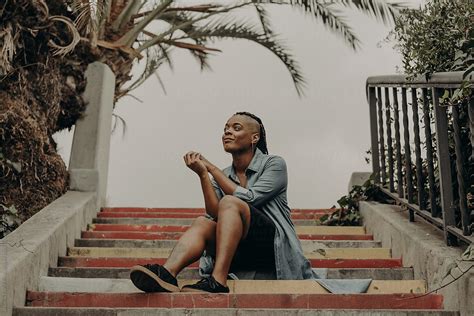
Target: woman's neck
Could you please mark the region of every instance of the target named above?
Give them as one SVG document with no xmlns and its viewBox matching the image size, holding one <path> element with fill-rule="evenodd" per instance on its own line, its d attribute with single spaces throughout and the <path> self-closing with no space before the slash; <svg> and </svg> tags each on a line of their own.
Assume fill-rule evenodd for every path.
<svg viewBox="0 0 474 316">
<path fill-rule="evenodd" d="M 231 154 L 233 155 L 233 165 L 236 172 L 237 173 L 244 173 L 247 168 L 249 165 L 254 155 L 255 154 L 251 151 L 248 151 L 244 152 Z"/>
</svg>

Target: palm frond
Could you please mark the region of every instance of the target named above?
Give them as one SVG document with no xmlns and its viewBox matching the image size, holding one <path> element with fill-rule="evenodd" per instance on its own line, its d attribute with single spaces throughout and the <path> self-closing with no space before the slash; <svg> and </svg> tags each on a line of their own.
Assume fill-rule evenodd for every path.
<svg viewBox="0 0 474 316">
<path fill-rule="evenodd" d="M 139 0 L 129 0 L 126 6 L 119 15 L 112 23 L 112 28 L 115 32 L 121 29 L 130 21 L 131 21 L 133 15 L 135 15 L 140 9 L 142 5 L 141 1 Z"/>
<path fill-rule="evenodd" d="M 298 65 L 292 56 L 282 44 L 278 42 L 275 36 L 268 36 L 262 33 L 256 32 L 256 27 L 243 22 L 215 21 L 217 22 L 211 22 L 203 26 L 196 29 L 192 34 L 192 38 L 201 38 L 206 39 L 217 38 L 240 39 L 245 39 L 256 43 L 268 49 L 281 60 L 289 71 L 298 94 L 299 96 L 303 95 L 305 81 Z"/>
<path fill-rule="evenodd" d="M 355 7 L 362 12 L 370 16 L 371 16 L 389 26 L 395 19 L 401 10 L 405 8 L 405 5 L 401 3 L 389 3 L 383 0 L 331 0 L 330 3 L 336 4 L 340 4 L 344 6 L 350 7 L 351 6 Z"/>
<path fill-rule="evenodd" d="M 192 33 L 195 28 L 193 21 L 193 17 L 186 12 L 190 8 L 185 8 L 184 12 L 176 10 L 170 10 L 173 8 L 169 8 L 164 14 L 160 15 L 159 19 L 166 22 L 171 25 L 175 25 L 178 24 L 182 26 L 179 30 L 183 32 L 186 36 L 194 41 L 198 45 L 205 45 L 204 41 L 198 38 L 192 38 Z M 208 61 L 208 53 L 201 53 L 194 50 L 190 50 L 191 55 L 199 62 L 202 71 L 205 70 L 211 70 L 211 67 Z M 212 10 L 216 8 L 216 6 L 212 6 Z M 190 23 L 185 23 L 190 21 Z"/>
<path fill-rule="evenodd" d="M 132 83 L 126 90 L 124 94 L 127 94 L 138 87 L 146 81 L 150 76 L 154 74 L 157 69 L 165 62 L 166 62 L 167 58 L 164 52 L 166 52 L 167 57 L 167 51 L 170 48 L 164 48 L 164 49 L 155 46 L 146 51 L 146 57 L 145 66 L 144 70 L 137 80 Z"/>
<path fill-rule="evenodd" d="M 340 11 L 333 7 L 332 4 L 336 1 L 306 0 L 284 0 L 280 1 L 268 0 L 252 0 L 259 5 L 269 4 L 290 5 L 300 8 L 306 12 L 312 15 L 317 19 L 321 20 L 322 23 L 333 32 L 342 36 L 344 40 L 352 49 L 356 50 L 360 45 L 360 41 L 353 30 L 346 22 L 343 16 L 340 15 Z"/>
<path fill-rule="evenodd" d="M 244 7 L 252 4 L 252 2 L 245 2 L 232 6 L 220 6 L 223 8 L 218 10 L 213 10 L 204 14 L 198 16 L 182 23 L 178 24 L 172 24 L 170 28 L 154 38 L 143 44 L 138 48 L 138 52 L 144 50 L 164 40 L 166 36 L 173 34 L 176 30 L 183 30 L 188 28 L 193 25 L 197 22 L 204 20 L 216 15 L 226 13 L 236 9 Z"/>
<path fill-rule="evenodd" d="M 357 50 L 360 45 L 360 41 L 350 26 L 346 22 L 344 18 L 340 15 L 340 11 L 336 9 L 329 4 L 314 3 L 316 4 L 308 9 L 317 17 L 320 18 L 325 26 L 335 33 L 341 35 L 345 41 L 352 49 Z"/>
<path fill-rule="evenodd" d="M 122 125 L 122 140 L 126 134 L 127 126 L 126 122 L 124 118 L 114 113 L 112 113 L 112 118 L 113 116 L 114 122 L 112 128 L 112 133 L 114 133 L 117 128 L 118 122 L 120 121 Z"/>
<path fill-rule="evenodd" d="M 71 3 L 72 14 L 76 16 L 74 23 L 79 32 L 86 35 L 92 33 L 96 33 L 97 37 L 100 37 L 100 33 L 104 32 L 104 25 L 110 13 L 111 0 L 76 0 Z"/>
<path fill-rule="evenodd" d="M 273 35 L 273 31 L 271 27 L 269 16 L 265 8 L 257 3 L 255 3 L 255 8 L 263 30 L 265 35 L 271 36 Z"/>
<path fill-rule="evenodd" d="M 135 41 L 138 37 L 142 30 L 158 16 L 167 8 L 168 8 L 174 0 L 164 0 L 157 6 L 147 15 L 129 31 L 122 37 L 117 42 L 125 46 L 131 46 Z"/>
</svg>

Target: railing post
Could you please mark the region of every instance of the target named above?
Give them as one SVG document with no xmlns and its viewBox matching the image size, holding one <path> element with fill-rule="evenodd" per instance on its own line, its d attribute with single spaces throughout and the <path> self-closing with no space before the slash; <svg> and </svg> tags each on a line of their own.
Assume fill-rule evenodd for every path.
<svg viewBox="0 0 474 316">
<path fill-rule="evenodd" d="M 84 94 L 84 100 L 88 104 L 83 118 L 77 121 L 75 128 L 70 161 L 69 165 L 70 179 L 70 189 L 80 191 L 93 192 L 97 192 L 97 208 L 105 206 L 110 145 L 113 103 L 115 88 L 115 76 L 108 66 L 102 63 L 97 62 L 90 64 L 86 72 L 87 84 Z"/>
<path fill-rule="evenodd" d="M 385 186 L 386 182 L 386 166 L 385 147 L 384 132 L 383 115 L 383 111 L 382 92 L 381 87 L 377 87 L 377 95 L 378 117 L 378 132 L 380 149 L 379 153 L 380 153 L 381 178 L 381 182 L 382 186 Z"/>
<path fill-rule="evenodd" d="M 471 95 L 471 97 L 468 106 L 468 110 L 470 125 L 470 138 L 472 150 L 470 159 L 474 164 L 474 95 Z"/>
<path fill-rule="evenodd" d="M 455 218 L 453 201 L 452 182 L 451 167 L 450 162 L 448 136 L 448 125 L 446 107 L 440 106 L 439 99 L 442 94 L 444 89 L 437 88 L 433 88 L 433 100 L 436 131 L 437 143 L 437 151 L 439 174 L 440 184 L 441 204 L 444 226 L 445 240 L 448 245 L 454 245 L 457 243 L 455 238 L 453 238 L 447 230 L 448 226 L 452 226 L 455 227 Z"/>
<path fill-rule="evenodd" d="M 376 184 L 380 184 L 380 165 L 378 147 L 378 140 L 377 117 L 377 109 L 376 90 L 374 87 L 370 87 L 368 92 L 369 100 L 370 129 L 371 133 L 371 144 L 372 162 L 372 166 L 374 177 L 374 181 Z"/>
<path fill-rule="evenodd" d="M 407 200 L 409 204 L 413 203 L 413 193 L 412 170 L 411 151 L 410 147 L 409 124 L 408 118 L 407 97 L 407 88 L 404 87 L 401 89 L 402 93 L 402 109 L 403 121 L 404 137 L 405 159 L 406 178 L 407 190 Z M 409 209 L 409 219 L 412 223 L 415 219 L 413 210 Z"/>
</svg>

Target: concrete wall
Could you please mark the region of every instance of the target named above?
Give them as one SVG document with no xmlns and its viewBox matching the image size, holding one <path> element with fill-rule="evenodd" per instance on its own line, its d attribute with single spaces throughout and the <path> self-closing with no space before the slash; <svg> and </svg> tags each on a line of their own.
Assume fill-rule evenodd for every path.
<svg viewBox="0 0 474 316">
<path fill-rule="evenodd" d="M 67 247 L 73 246 L 75 239 L 80 237 L 81 232 L 97 213 L 95 193 L 86 193 L 70 191 L 43 209 L 25 222 L 18 228 L 0 241 L 0 315 L 11 315 L 13 306 L 24 306 L 26 289 L 37 289 L 40 276 L 47 275 L 49 266 L 57 266 L 58 256 L 66 255 Z"/>
<path fill-rule="evenodd" d="M 37 290 L 40 277 L 47 275 L 49 266 L 57 266 L 58 256 L 66 255 L 67 247 L 73 246 L 75 238 L 80 238 L 81 231 L 86 229 L 87 224 L 92 221 L 100 207 L 104 206 L 106 193 L 111 130 L 111 122 L 115 84 L 115 78 L 112 72 L 106 65 L 99 63 L 92 63 L 86 71 L 87 85 L 84 95 L 87 106 L 85 114 L 76 124 L 69 169 L 71 182 L 70 191 L 40 211 L 25 222 L 16 230 L 0 241 L 0 315 L 5 316 L 11 315 L 13 306 L 24 306 L 26 290 Z"/>
<path fill-rule="evenodd" d="M 383 204 L 365 201 L 359 204 L 360 210 L 364 224 L 368 232 L 374 235 L 374 239 L 382 242 L 382 247 L 391 247 L 393 257 L 402 257 L 404 267 L 414 267 L 414 279 L 423 279 L 427 281 L 429 291 L 439 288 L 447 284 L 464 271 L 468 270 L 474 263 L 473 261 L 461 261 L 460 257 L 462 253 L 462 249 L 446 246 L 441 232 L 418 218 L 416 222 L 409 222 L 407 211 L 402 211 L 400 206 Z M 444 296 L 444 307 L 448 310 L 460 310 L 462 315 L 474 315 L 474 267 L 460 279 L 437 292 Z M 453 276 L 448 275 L 451 268 Z"/>
</svg>

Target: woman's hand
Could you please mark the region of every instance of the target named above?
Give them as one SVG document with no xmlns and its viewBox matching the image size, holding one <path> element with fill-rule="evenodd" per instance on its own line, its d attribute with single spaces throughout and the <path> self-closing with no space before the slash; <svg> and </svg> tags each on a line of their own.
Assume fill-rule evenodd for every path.
<svg viewBox="0 0 474 316">
<path fill-rule="evenodd" d="M 212 169 L 216 167 L 210 162 L 202 155 L 200 153 L 200 158 L 201 160 L 204 164 L 205 165 L 208 172 L 211 172 L 211 168 Z"/>
<path fill-rule="evenodd" d="M 187 167 L 194 171 L 194 172 L 200 176 L 207 174 L 207 168 L 203 160 L 201 160 L 201 155 L 198 153 L 191 151 L 187 153 L 186 153 L 184 157 L 183 157 Z"/>
</svg>

